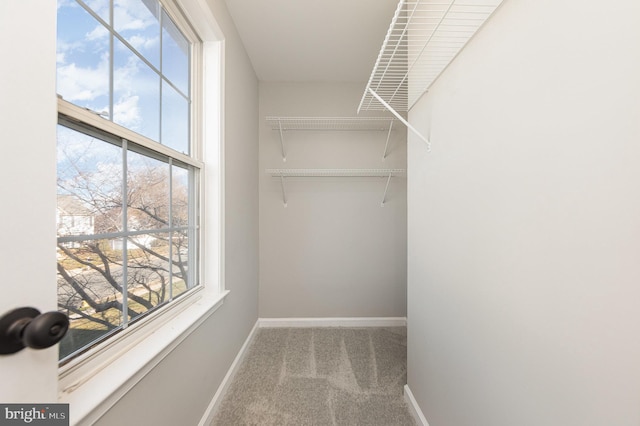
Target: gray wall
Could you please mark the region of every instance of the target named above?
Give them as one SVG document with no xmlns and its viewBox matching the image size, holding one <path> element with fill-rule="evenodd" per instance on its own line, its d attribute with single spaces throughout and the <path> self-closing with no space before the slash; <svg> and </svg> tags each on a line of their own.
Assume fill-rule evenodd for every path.
<svg viewBox="0 0 640 426">
<path fill-rule="evenodd" d="M 408 223 L 408 383 L 431 426 L 577 426 L 600 425 L 633 426 L 640 424 L 640 93 L 640 4 L 635 0 L 621 0 L 604 4 L 577 0 L 508 0 L 411 112 L 409 121 L 432 138 L 433 151 L 426 155 L 423 143 L 409 135 Z"/>
<path fill-rule="evenodd" d="M 258 83 L 251 64 L 245 52 L 223 0 L 210 0 L 213 12 L 225 36 L 226 43 L 225 94 L 225 203 L 226 287 L 231 292 L 221 307 L 108 412 L 99 420 L 98 425 L 194 425 L 198 423 L 236 355 L 257 319 L 258 272 Z"/>
<path fill-rule="evenodd" d="M 406 316 L 406 181 L 405 177 L 392 179 L 385 208 L 380 206 L 386 182 L 386 178 L 287 178 L 288 207 L 283 206 L 280 180 L 265 174 L 264 168 L 406 168 L 406 132 L 400 124 L 393 132 L 387 159 L 382 161 L 387 132 L 365 131 L 285 131 L 287 162 L 282 161 L 279 134 L 265 123 L 264 116 L 325 117 L 354 117 L 365 83 L 274 83 L 260 82 L 260 93 L 260 317 L 381 317 Z"/>
</svg>

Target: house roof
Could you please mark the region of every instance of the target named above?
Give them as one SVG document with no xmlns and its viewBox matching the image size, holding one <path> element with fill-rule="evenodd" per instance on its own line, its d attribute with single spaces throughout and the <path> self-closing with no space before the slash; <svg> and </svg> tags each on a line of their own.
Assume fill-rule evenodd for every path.
<svg viewBox="0 0 640 426">
<path fill-rule="evenodd" d="M 58 211 L 64 214 L 74 216 L 92 216 L 93 214 L 91 210 L 87 207 L 85 203 L 73 195 L 68 195 L 58 194 L 57 199 L 57 207 Z"/>
</svg>

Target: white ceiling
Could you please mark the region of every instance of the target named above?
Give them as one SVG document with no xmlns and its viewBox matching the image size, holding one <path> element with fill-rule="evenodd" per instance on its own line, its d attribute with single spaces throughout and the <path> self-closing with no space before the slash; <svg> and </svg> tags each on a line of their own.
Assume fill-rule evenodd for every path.
<svg viewBox="0 0 640 426">
<path fill-rule="evenodd" d="M 259 79 L 263 81 L 368 81 L 379 51 L 396 8 L 398 0 L 225 0 Z"/>
</svg>

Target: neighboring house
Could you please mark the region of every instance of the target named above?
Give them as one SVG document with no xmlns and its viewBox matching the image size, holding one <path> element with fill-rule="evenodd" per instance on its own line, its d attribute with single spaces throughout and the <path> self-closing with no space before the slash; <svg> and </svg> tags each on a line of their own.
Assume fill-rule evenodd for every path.
<svg viewBox="0 0 640 426">
<path fill-rule="evenodd" d="M 57 195 L 57 212 L 56 216 L 57 232 L 58 236 L 73 235 L 84 235 L 93 234 L 95 229 L 95 224 L 94 215 L 90 209 L 80 200 L 76 197 L 72 195 Z"/>
<path fill-rule="evenodd" d="M 137 248 L 135 244 L 139 245 L 146 248 L 151 248 L 153 242 L 157 239 L 150 235 L 139 235 L 128 238 L 130 242 L 128 246 L 128 250 L 135 249 Z M 114 239 L 110 241 L 110 245 L 112 250 L 123 250 L 123 239 Z"/>
</svg>

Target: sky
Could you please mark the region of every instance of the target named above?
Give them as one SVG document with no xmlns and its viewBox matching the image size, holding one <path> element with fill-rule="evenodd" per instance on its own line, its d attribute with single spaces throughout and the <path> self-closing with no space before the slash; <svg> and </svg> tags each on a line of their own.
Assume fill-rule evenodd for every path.
<svg viewBox="0 0 640 426">
<path fill-rule="evenodd" d="M 57 163 L 58 195 L 72 195 L 91 212 L 97 216 L 120 206 L 122 201 L 122 188 L 124 172 L 122 147 L 76 131 L 65 126 L 58 125 L 58 158 Z M 149 194 L 145 197 L 144 193 L 139 192 L 140 184 L 150 177 L 152 186 L 154 181 L 160 185 L 155 191 L 168 191 L 168 183 L 163 183 L 157 179 L 171 175 L 173 193 L 174 225 L 183 226 L 187 208 L 182 194 L 188 193 L 189 183 L 189 170 L 183 167 L 154 159 L 139 153 L 127 151 L 128 194 L 134 196 L 133 191 L 138 191 L 135 200 L 129 200 L 134 203 L 141 203 L 140 197 L 146 198 L 146 202 L 151 208 L 156 201 L 161 204 L 154 206 L 166 212 L 166 205 L 170 199 L 169 191 L 162 200 L 157 192 L 152 195 L 155 187 L 149 187 Z M 162 223 L 158 223 L 150 228 L 167 227 Z"/>
<path fill-rule="evenodd" d="M 75 0 L 58 0 L 57 71 L 57 91 L 65 100 L 94 111 L 109 119 L 112 106 L 114 122 L 184 153 L 188 153 L 188 117 L 189 105 L 184 95 L 189 93 L 189 67 L 188 42 L 179 32 L 171 20 L 160 10 L 156 0 L 113 0 L 113 23 L 110 22 L 109 0 L 89 0 L 84 4 L 105 22 L 100 22 Z M 117 37 L 113 37 L 113 57 L 110 52 L 111 33 L 109 27 L 119 34 L 147 60 L 147 64 Z M 110 105 L 110 79 L 111 75 L 113 79 L 113 106 Z M 165 79 L 160 78 L 158 70 L 162 70 Z M 162 14 L 162 30 L 158 18 Z"/>
<path fill-rule="evenodd" d="M 93 12 L 95 17 L 81 5 L 81 0 L 58 0 L 57 58 L 57 93 L 67 101 L 98 113 L 103 117 L 185 154 L 189 154 L 189 101 L 189 43 L 161 9 L 157 0 L 113 0 L 113 11 L 109 0 L 87 0 L 83 4 Z M 123 149 L 118 140 L 111 143 L 62 125 L 58 125 L 57 140 L 57 164 L 58 194 L 72 195 L 97 216 L 107 217 L 122 204 L 123 181 L 127 179 L 127 200 L 149 209 L 161 217 L 161 221 L 137 220 L 132 209 L 126 224 L 127 231 L 135 231 L 140 226 L 150 234 L 131 238 L 154 240 L 149 235 L 170 235 L 154 233 L 155 229 L 166 228 L 169 217 L 168 203 L 172 202 L 173 226 L 183 226 L 189 209 L 184 194 L 189 185 L 189 170 L 130 150 L 126 151 L 126 179 L 123 158 Z M 156 278 L 151 272 L 159 264 L 166 265 L 151 255 L 146 274 L 140 275 L 144 260 L 129 261 L 128 285 L 136 285 L 135 276 L 148 282 Z M 100 288 L 102 279 L 92 272 L 75 270 L 72 274 L 77 278 L 84 273 L 92 288 Z M 68 285 L 59 287 L 64 302 L 69 296 Z M 169 184 L 164 176 L 171 176 L 173 194 L 169 193 Z M 72 232 L 101 232 L 97 230 L 76 230 Z M 61 226 L 58 237 L 67 234 Z M 113 34 L 118 33 L 131 47 Z M 122 231 L 122 224 L 116 223 L 117 229 Z M 173 241 L 180 233 L 171 234 Z M 185 236 L 184 249 L 189 245 Z M 151 195 L 155 183 L 157 192 Z M 135 194 L 136 180 L 139 185 Z"/>
<path fill-rule="evenodd" d="M 90 14 L 75 0 L 58 0 L 57 73 L 57 91 L 65 100 L 99 113 L 106 119 L 110 119 L 110 78 L 113 78 L 113 121 L 159 142 L 161 132 L 163 144 L 188 154 L 188 104 L 183 95 L 188 92 L 188 44 L 169 18 L 163 18 L 163 31 L 158 18 L 162 13 L 156 0 L 113 0 L 113 25 L 110 21 L 109 0 L 89 0 L 85 3 L 103 22 Z M 61 125 L 58 127 L 57 162 L 59 194 L 75 193 L 85 200 L 121 189 L 123 176 L 122 148 Z M 166 168 L 167 172 L 170 165 L 129 151 L 127 163 L 129 174 L 156 168 Z M 118 38 L 114 36 L 113 61 L 110 56 L 111 33 L 107 27 L 112 27 L 156 69 L 146 63 Z M 188 173 L 186 169 L 173 166 L 174 185 L 188 186 Z M 167 79 L 161 79 L 158 73 L 160 68 Z M 182 94 L 169 84 L 168 79 Z"/>
</svg>

